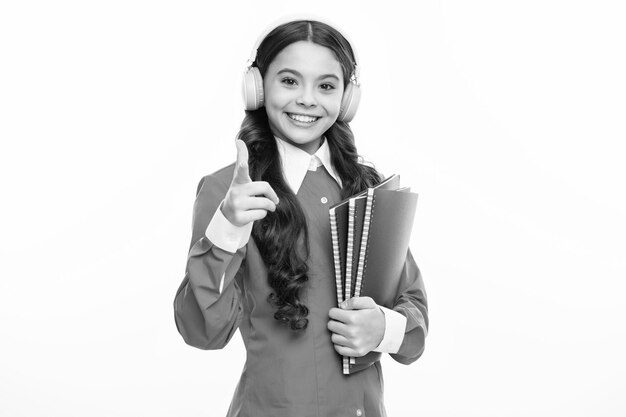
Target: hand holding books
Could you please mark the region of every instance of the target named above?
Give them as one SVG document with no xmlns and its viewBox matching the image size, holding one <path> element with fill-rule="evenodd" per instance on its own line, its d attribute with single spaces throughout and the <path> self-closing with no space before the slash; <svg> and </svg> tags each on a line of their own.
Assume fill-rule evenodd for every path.
<svg viewBox="0 0 626 417">
<path fill-rule="evenodd" d="M 374 300 L 369 297 L 354 297 L 344 301 L 340 304 L 340 308 L 332 308 L 329 313 L 329 317 L 332 319 L 328 324 L 328 328 L 333 334 L 330 338 L 335 345 L 335 350 L 339 353 L 346 356 L 362 356 L 376 348 L 380 343 L 383 338 L 385 329 L 385 319 L 384 314 Z"/>
</svg>

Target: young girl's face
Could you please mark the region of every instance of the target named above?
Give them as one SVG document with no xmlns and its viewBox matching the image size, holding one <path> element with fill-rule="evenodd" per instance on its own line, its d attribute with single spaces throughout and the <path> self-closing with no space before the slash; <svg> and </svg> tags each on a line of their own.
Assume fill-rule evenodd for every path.
<svg viewBox="0 0 626 417">
<path fill-rule="evenodd" d="M 291 44 L 283 49 L 270 64 L 263 78 L 264 82 L 265 106 L 271 131 L 276 136 L 312 154 L 320 147 L 322 134 L 337 120 L 343 93 L 343 74 L 341 66 L 334 54 L 329 48 L 307 41 L 300 41 Z"/>
</svg>

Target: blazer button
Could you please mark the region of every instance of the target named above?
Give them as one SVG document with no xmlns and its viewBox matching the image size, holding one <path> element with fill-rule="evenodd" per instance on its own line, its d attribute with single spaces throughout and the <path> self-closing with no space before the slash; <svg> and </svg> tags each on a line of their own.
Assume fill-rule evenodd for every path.
<svg viewBox="0 0 626 417">
<path fill-rule="evenodd" d="M 357 417 L 361 417 L 362 415 L 362 411 L 361 409 L 357 409 L 356 411 L 356 415 Z"/>
<path fill-rule="evenodd" d="M 321 201 L 322 204 L 326 204 L 328 201 L 329 200 L 325 197 L 322 197 L 320 201 Z"/>
</svg>

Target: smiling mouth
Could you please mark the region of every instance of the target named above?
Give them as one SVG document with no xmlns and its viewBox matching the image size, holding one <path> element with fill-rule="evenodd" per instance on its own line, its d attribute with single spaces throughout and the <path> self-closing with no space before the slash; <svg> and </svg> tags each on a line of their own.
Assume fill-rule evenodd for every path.
<svg viewBox="0 0 626 417">
<path fill-rule="evenodd" d="M 290 113 L 285 113 L 289 116 L 288 117 L 295 121 L 297 121 L 303 123 L 313 123 L 319 119 L 319 117 L 305 115 Z"/>
</svg>

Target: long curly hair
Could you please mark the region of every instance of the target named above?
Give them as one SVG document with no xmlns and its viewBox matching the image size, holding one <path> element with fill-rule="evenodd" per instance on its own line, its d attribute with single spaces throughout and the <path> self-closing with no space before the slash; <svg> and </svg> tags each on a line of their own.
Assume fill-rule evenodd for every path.
<svg viewBox="0 0 626 417">
<path fill-rule="evenodd" d="M 252 111 L 247 111 L 237 136 L 245 142 L 249 150 L 250 177 L 255 181 L 267 181 L 278 195 L 280 203 L 274 212 L 268 212 L 266 217 L 254 223 L 252 236 L 268 269 L 268 282 L 273 291 L 268 297 L 268 301 L 277 308 L 273 318 L 295 330 L 301 330 L 307 327 L 308 308 L 301 302 L 300 297 L 308 279 L 308 269 L 307 262 L 309 254 L 308 233 L 305 215 L 295 195 L 285 181 L 275 138 L 271 132 L 265 108 Z M 253 66 L 257 66 L 263 77 L 272 61 L 286 46 L 299 41 L 309 41 L 328 48 L 334 53 L 342 68 L 345 89 L 355 68 L 354 55 L 350 44 L 337 30 L 322 22 L 307 20 L 300 20 L 287 23 L 277 27 L 268 34 L 259 46 Z M 342 181 L 342 197 L 347 197 L 379 182 L 381 178 L 374 168 L 360 164 L 351 129 L 347 123 L 336 121 L 324 134 L 330 147 L 332 164 Z"/>
</svg>

